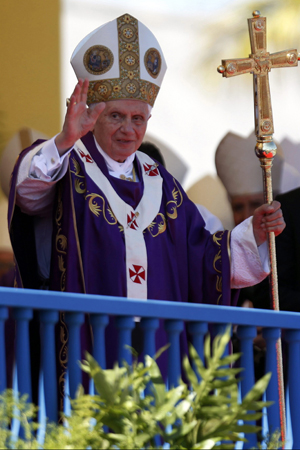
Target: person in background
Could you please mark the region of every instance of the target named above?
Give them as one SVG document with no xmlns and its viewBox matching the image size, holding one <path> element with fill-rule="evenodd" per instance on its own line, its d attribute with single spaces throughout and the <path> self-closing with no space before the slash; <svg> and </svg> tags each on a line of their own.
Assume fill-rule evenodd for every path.
<svg viewBox="0 0 300 450">
<path fill-rule="evenodd" d="M 299 226 L 300 187 L 275 197 L 282 203 L 282 208 L 286 218 L 286 228 L 282 237 L 276 237 L 276 248 L 278 276 L 279 298 L 280 309 L 295 312 L 300 312 L 300 249 Z"/>
<path fill-rule="evenodd" d="M 215 157 L 215 162 L 217 173 L 227 191 L 233 214 L 235 227 L 249 217 L 253 215 L 254 211 L 264 203 L 262 172 L 259 161 L 254 152 L 256 141 L 256 137 L 254 133 L 245 138 L 229 131 L 220 142 L 216 150 Z M 281 146 L 277 142 L 277 153 L 274 159 L 272 170 L 272 176 L 274 197 L 280 193 L 288 191 L 300 185 L 300 173 L 293 167 L 285 162 Z M 271 309 L 270 301 L 268 279 L 265 279 L 262 284 L 241 289 L 238 301 L 238 305 L 265 309 Z"/>
<path fill-rule="evenodd" d="M 215 156 L 215 161 L 217 173 L 227 191 L 233 214 L 235 226 L 252 215 L 256 209 L 260 207 L 264 202 L 262 171 L 260 167 L 259 161 L 254 152 L 256 141 L 256 137 L 254 133 L 245 138 L 229 131 L 220 142 L 217 148 Z M 281 146 L 277 144 L 277 153 L 273 163 L 272 172 L 272 176 L 274 195 L 276 195 L 280 192 L 291 189 L 295 186 L 300 184 L 300 175 L 296 169 L 285 163 Z M 268 277 L 261 282 L 253 286 L 241 289 L 237 304 L 238 306 L 265 309 L 270 309 L 271 305 L 269 283 Z M 265 341 L 262 336 L 262 330 L 259 326 L 254 343 L 255 379 L 261 378 L 265 372 Z M 233 340 L 235 351 L 239 351 L 239 345 L 238 340 L 235 336 Z M 278 200 L 282 201 L 279 196 Z"/>
</svg>

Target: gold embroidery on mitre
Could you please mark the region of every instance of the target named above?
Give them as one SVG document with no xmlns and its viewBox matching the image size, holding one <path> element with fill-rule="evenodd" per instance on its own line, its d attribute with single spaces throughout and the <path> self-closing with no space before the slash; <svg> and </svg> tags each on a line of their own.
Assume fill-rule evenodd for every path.
<svg viewBox="0 0 300 450">
<path fill-rule="evenodd" d="M 147 71 L 153 78 L 157 78 L 160 72 L 161 68 L 161 60 L 162 62 L 161 56 L 158 50 L 154 48 L 151 48 L 145 53 L 144 62 Z"/>
<path fill-rule="evenodd" d="M 105 73 L 110 70 L 113 64 L 114 60 L 113 54 L 110 49 L 104 46 L 100 45 L 94 45 L 87 50 L 84 55 L 83 61 L 86 69 L 89 73 L 96 75 L 101 75 Z"/>
<path fill-rule="evenodd" d="M 117 19 L 118 36 L 119 78 L 90 81 L 87 98 L 87 104 L 118 99 L 127 99 L 129 98 L 141 100 L 153 106 L 156 98 L 159 91 L 159 87 L 153 83 L 140 79 L 140 63 L 138 20 L 131 16 L 126 14 Z M 100 62 L 96 63 L 94 61 L 101 49 L 106 49 L 106 53 L 102 50 L 104 65 L 109 65 L 111 58 L 108 53 L 110 51 L 107 47 L 101 46 L 93 46 L 86 51 L 84 58 L 84 64 L 88 71 L 95 74 L 100 75 L 110 69 L 112 65 L 101 72 L 94 71 L 97 65 L 101 66 Z M 147 70 L 151 77 L 156 78 L 161 68 L 161 56 L 157 49 L 151 48 L 146 53 L 144 57 L 144 63 Z"/>
</svg>

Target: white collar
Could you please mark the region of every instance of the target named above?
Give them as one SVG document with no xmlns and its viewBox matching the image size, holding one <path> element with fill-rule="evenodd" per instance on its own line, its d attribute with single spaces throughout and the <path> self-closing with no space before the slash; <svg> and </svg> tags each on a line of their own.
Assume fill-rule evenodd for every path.
<svg viewBox="0 0 300 450">
<path fill-rule="evenodd" d="M 105 161 L 110 175 L 115 176 L 113 177 L 119 178 L 121 174 L 125 175 L 127 177 L 131 177 L 132 175 L 133 163 L 135 156 L 135 152 L 127 158 L 126 159 L 123 163 L 120 163 L 112 159 L 100 146 L 94 136 L 94 138 L 95 144 L 98 150 L 103 157 Z"/>
</svg>

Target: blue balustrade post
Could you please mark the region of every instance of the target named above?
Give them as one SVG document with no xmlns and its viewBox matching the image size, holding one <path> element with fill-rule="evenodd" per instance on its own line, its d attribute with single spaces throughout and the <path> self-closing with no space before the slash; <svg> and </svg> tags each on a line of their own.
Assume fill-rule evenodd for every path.
<svg viewBox="0 0 300 450">
<path fill-rule="evenodd" d="M 5 390 L 7 386 L 6 373 L 6 363 L 5 342 L 5 321 L 8 317 L 8 309 L 5 307 L 0 307 L 0 393 L 4 391 Z"/>
<path fill-rule="evenodd" d="M 181 374 L 181 366 L 180 343 L 180 333 L 183 331 L 184 325 L 183 321 L 179 320 L 170 320 L 165 320 L 165 329 L 167 333 L 168 337 L 168 342 L 171 344 L 168 350 L 168 379 L 170 388 L 178 386 L 179 381 Z"/>
<path fill-rule="evenodd" d="M 192 336 L 192 343 L 194 347 L 202 361 L 204 364 L 204 337 L 206 334 L 208 330 L 208 324 L 205 322 L 189 322 L 188 326 L 188 330 L 189 332 Z"/>
<path fill-rule="evenodd" d="M 270 434 L 278 430 L 280 431 L 280 416 L 279 401 L 278 378 L 277 368 L 276 347 L 276 343 L 280 336 L 280 328 L 263 328 L 263 336 L 266 341 L 266 373 L 271 372 L 272 374 L 269 384 L 266 391 L 266 400 L 275 402 L 267 409 L 269 432 Z"/>
<path fill-rule="evenodd" d="M 240 367 L 244 369 L 241 373 L 242 380 L 241 383 L 241 390 L 242 398 L 250 391 L 255 383 L 254 370 L 253 345 L 253 340 L 257 334 L 256 327 L 252 326 L 239 326 L 237 331 L 237 335 L 240 341 L 240 351 L 242 354 L 240 360 Z"/>
<path fill-rule="evenodd" d="M 102 369 L 106 369 L 106 361 L 105 338 L 105 329 L 109 321 L 108 315 L 100 314 L 91 314 L 90 319 L 91 324 L 93 329 L 94 343 L 93 355 L 95 359 L 98 363 Z"/>
<path fill-rule="evenodd" d="M 123 361 L 124 361 L 131 365 L 132 363 L 132 355 L 129 349 L 125 348 L 126 345 L 131 346 L 131 337 L 132 329 L 134 328 L 135 324 L 132 316 L 120 316 L 116 318 L 116 326 L 118 329 L 118 359 L 119 365 L 123 365 Z"/>
<path fill-rule="evenodd" d="M 82 313 L 69 312 L 65 314 L 65 320 L 68 327 L 69 334 L 68 347 L 68 366 L 69 382 L 70 394 L 71 398 L 75 398 L 76 392 L 79 386 L 82 382 L 82 375 L 80 365 L 79 367 L 79 362 L 81 358 L 81 349 L 80 330 L 81 326 L 84 322 L 84 314 Z"/>
<path fill-rule="evenodd" d="M 13 317 L 16 321 L 16 358 L 18 381 L 18 389 L 21 395 L 28 394 L 28 400 L 30 403 L 32 398 L 31 383 L 31 372 L 30 355 L 29 332 L 29 321 L 33 318 L 33 313 L 32 309 L 26 308 L 14 308 L 13 311 Z"/>
<path fill-rule="evenodd" d="M 240 367 L 244 369 L 240 376 L 242 377 L 241 384 L 241 395 L 243 399 L 246 395 L 252 388 L 255 382 L 254 371 L 253 343 L 253 340 L 257 334 L 256 327 L 252 326 L 239 326 L 237 331 L 237 335 L 240 340 L 241 347 L 240 350 L 242 354 L 240 360 Z M 249 441 L 242 447 L 246 449 L 251 448 L 257 448 L 257 437 L 255 433 L 245 434 L 245 438 Z M 255 421 L 247 421 L 246 424 L 252 425 L 256 425 Z"/>
<path fill-rule="evenodd" d="M 300 409 L 300 388 L 299 384 L 300 364 L 300 330 L 285 330 L 284 338 L 287 343 L 288 341 L 288 376 L 289 396 L 291 417 L 293 436 L 293 449 L 300 449 L 300 429 L 299 425 Z"/>
<path fill-rule="evenodd" d="M 155 318 L 143 318 L 141 321 L 141 328 L 143 329 L 144 333 L 144 355 L 148 355 L 153 358 L 156 352 L 155 339 L 155 333 L 159 326 L 159 319 Z"/>
<path fill-rule="evenodd" d="M 159 319 L 155 318 L 142 318 L 141 323 L 141 328 L 143 329 L 144 335 L 144 347 L 143 352 L 145 356 L 148 355 L 153 358 L 154 357 L 156 352 L 155 339 L 155 333 L 159 326 Z M 152 394 L 151 389 L 151 383 L 148 383 L 145 390 L 145 394 L 148 395 Z M 160 445 L 160 441 L 158 441 L 158 445 Z"/>
<path fill-rule="evenodd" d="M 56 422 L 58 418 L 57 391 L 56 355 L 55 342 L 55 324 L 57 323 L 59 316 L 59 311 L 46 310 L 40 311 L 41 333 L 41 356 L 43 372 L 45 402 L 46 416 L 50 422 Z"/>
</svg>

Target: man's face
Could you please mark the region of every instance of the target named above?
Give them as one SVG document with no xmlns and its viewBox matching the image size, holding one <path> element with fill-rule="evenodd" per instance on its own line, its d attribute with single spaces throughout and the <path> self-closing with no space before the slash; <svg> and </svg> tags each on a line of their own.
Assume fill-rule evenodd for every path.
<svg viewBox="0 0 300 450">
<path fill-rule="evenodd" d="M 149 105 L 139 100 L 114 100 L 106 103 L 106 107 L 99 117 L 95 125 L 94 132 L 95 137 L 98 143 L 105 152 L 115 161 L 122 162 L 139 148 L 143 140 L 147 126 L 147 122 L 150 117 Z"/>
<path fill-rule="evenodd" d="M 263 193 L 256 193 L 254 194 L 250 194 L 238 196 L 233 196 L 231 199 L 231 204 L 233 212 L 234 219 L 235 225 L 237 225 L 252 215 L 253 215 L 255 209 L 262 205 L 264 202 L 264 198 Z"/>
</svg>

